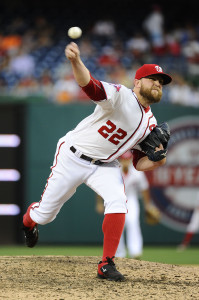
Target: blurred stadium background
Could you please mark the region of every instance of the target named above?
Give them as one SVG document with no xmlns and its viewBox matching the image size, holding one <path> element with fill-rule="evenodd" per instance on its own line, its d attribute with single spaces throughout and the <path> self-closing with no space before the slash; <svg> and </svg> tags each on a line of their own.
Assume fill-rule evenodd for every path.
<svg viewBox="0 0 199 300">
<path fill-rule="evenodd" d="M 83 35 L 77 42 L 80 46 L 82 59 L 93 75 L 100 80 L 123 84 L 131 88 L 134 75 L 137 68 L 144 63 L 156 63 L 162 66 L 164 70 L 173 76 L 173 84 L 166 88 L 162 102 L 152 108 L 159 122 L 168 121 L 175 136 L 170 145 L 170 153 L 168 157 L 168 166 L 157 173 L 149 174 L 152 197 L 156 205 L 161 209 L 162 215 L 161 224 L 156 226 L 146 226 L 141 203 L 141 224 L 145 246 L 171 246 L 175 249 L 182 240 L 194 209 L 199 205 L 197 198 L 199 182 L 199 34 L 199 26 L 197 10 L 197 1 L 182 2 L 174 1 L 142 1 L 124 0 L 120 2 L 113 0 L 103 0 L 99 2 L 85 1 L 74 2 L 50 1 L 35 1 L 30 3 L 24 0 L 3 0 L 0 5 L 0 183 L 0 241 L 3 251 L 0 255 L 9 253 L 5 245 L 15 246 L 23 244 L 21 224 L 23 214 L 30 203 L 39 200 L 49 174 L 57 141 L 62 136 L 82 119 L 93 111 L 94 105 L 88 100 L 74 81 L 69 63 L 65 59 L 64 52 L 65 46 L 70 40 L 67 36 L 68 29 L 72 26 L 82 27 Z M 54 222 L 40 228 L 40 238 L 39 245 L 89 245 L 101 248 L 102 238 L 101 227 L 103 216 L 97 214 L 95 207 L 95 194 L 85 186 L 81 186 L 71 200 L 64 207 Z M 191 242 L 192 246 L 198 247 L 199 235 L 195 234 Z"/>
</svg>

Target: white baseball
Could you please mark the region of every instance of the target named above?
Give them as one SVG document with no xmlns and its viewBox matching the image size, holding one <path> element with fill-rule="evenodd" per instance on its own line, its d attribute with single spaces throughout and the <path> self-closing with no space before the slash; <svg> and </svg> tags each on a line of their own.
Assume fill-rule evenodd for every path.
<svg viewBox="0 0 199 300">
<path fill-rule="evenodd" d="M 68 31 L 68 36 L 73 39 L 76 39 L 81 37 L 82 33 L 82 32 L 81 28 L 77 27 L 71 27 Z"/>
</svg>

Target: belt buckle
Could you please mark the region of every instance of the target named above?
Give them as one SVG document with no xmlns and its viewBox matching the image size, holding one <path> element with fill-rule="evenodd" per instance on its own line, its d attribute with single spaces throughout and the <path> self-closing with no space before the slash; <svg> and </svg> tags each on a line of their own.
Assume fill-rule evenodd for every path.
<svg viewBox="0 0 199 300">
<path fill-rule="evenodd" d="M 95 160 L 94 163 L 96 165 L 102 165 L 104 163 L 99 160 Z"/>
<path fill-rule="evenodd" d="M 92 159 L 91 162 L 91 164 L 95 164 L 96 160 L 94 159 Z"/>
</svg>

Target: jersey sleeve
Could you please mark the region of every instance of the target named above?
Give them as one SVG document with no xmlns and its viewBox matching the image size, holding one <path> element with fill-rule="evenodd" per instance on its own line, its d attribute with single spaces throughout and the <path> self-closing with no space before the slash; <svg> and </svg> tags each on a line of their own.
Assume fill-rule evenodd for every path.
<svg viewBox="0 0 199 300">
<path fill-rule="evenodd" d="M 118 95 L 120 94 L 118 93 L 120 93 L 123 86 L 119 84 L 109 83 L 101 81 L 101 83 L 106 93 L 107 99 L 110 99 Z"/>
<path fill-rule="evenodd" d="M 121 85 L 117 84 L 108 83 L 106 82 L 100 81 L 96 79 L 91 75 L 90 74 L 91 77 L 90 82 L 85 87 L 81 87 L 83 91 L 84 91 L 89 98 L 105 109 L 109 109 L 114 107 L 121 102 L 122 94 L 124 91 L 122 93 L 121 89 L 125 90 L 125 87 Z"/>
<path fill-rule="evenodd" d="M 82 89 L 86 94 L 88 97 L 94 101 L 98 101 L 105 100 L 106 98 L 106 94 L 102 84 L 99 80 L 95 79 L 91 74 L 91 78 L 89 84 L 84 87 L 82 87 Z"/>
</svg>

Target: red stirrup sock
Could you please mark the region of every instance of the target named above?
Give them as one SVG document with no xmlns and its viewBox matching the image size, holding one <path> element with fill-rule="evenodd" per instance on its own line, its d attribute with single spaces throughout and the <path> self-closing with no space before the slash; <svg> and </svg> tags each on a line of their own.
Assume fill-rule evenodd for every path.
<svg viewBox="0 0 199 300">
<path fill-rule="evenodd" d="M 24 215 L 23 218 L 23 222 L 24 226 L 29 227 L 30 229 L 30 230 L 38 223 L 36 223 L 31 219 L 30 214 L 30 210 L 33 204 L 37 203 L 35 202 L 33 203 L 28 207 L 27 211 Z"/>
<path fill-rule="evenodd" d="M 182 245 L 187 246 L 188 246 L 194 234 L 193 232 L 187 232 L 182 243 Z"/>
<path fill-rule="evenodd" d="M 123 213 L 114 213 L 112 214 L 107 214 L 105 215 L 102 227 L 103 235 L 104 233 L 103 251 L 102 264 L 101 262 L 98 266 L 98 272 L 101 274 L 100 268 L 104 265 L 107 264 L 106 259 L 107 256 L 111 258 L 114 256 L 117 250 L 120 239 L 124 228 L 125 220 L 125 214 Z"/>
</svg>

